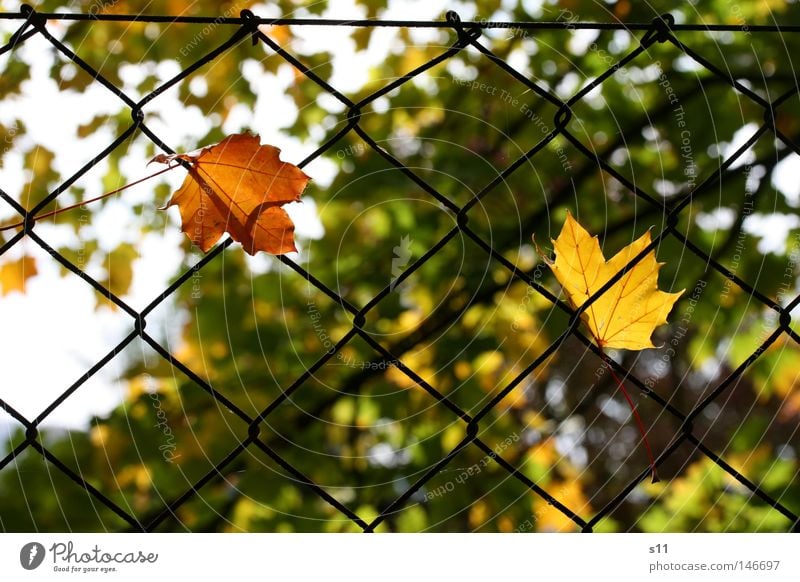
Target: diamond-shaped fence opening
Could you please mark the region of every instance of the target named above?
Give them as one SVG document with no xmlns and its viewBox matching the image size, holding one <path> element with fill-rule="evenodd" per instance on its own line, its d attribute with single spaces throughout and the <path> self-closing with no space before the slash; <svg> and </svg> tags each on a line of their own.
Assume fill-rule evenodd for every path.
<svg viewBox="0 0 800 582">
<path fill-rule="evenodd" d="M 642 25 L 580 25 L 598 31 L 628 31 L 615 54 L 602 53 L 608 70 L 596 77 L 567 76 L 557 88 L 536 77 L 536 58 L 500 57 L 486 40 L 506 27 L 524 51 L 539 23 L 462 22 L 454 12 L 437 22 L 327 21 L 326 25 L 403 28 L 432 27 L 453 33 L 450 44 L 408 48 L 417 58 L 355 97 L 332 86 L 319 64 L 295 55 L 261 25 L 316 26 L 317 20 L 261 19 L 246 9 L 237 17 L 171 17 L 41 14 L 26 6 L 19 15 L 6 15 L 20 27 L 0 52 L 10 55 L 35 41 L 54 48 L 65 87 L 97 85 L 130 112 L 113 120 L 113 139 L 65 181 L 26 208 L 2 190 L 0 196 L 25 224 L 0 247 L 0 255 L 12 256 L 22 244 L 36 245 L 97 292 L 132 326 L 129 334 L 62 391 L 46 411 L 85 397 L 95 376 L 135 340 L 153 350 L 135 383 L 146 382 L 154 359 L 157 381 L 185 391 L 156 392 L 144 386 L 130 403 L 132 419 L 161 413 L 176 445 L 169 454 L 204 455 L 202 441 L 216 423 L 230 423 L 226 442 L 216 442 L 203 470 L 184 475 L 185 488 L 161 494 L 158 469 L 146 466 L 115 476 L 114 459 L 123 449 L 99 426 L 71 443 L 74 449 L 101 442 L 107 458 L 65 461 L 69 448 L 41 436 L 46 416 L 15 408 L 13 398 L 0 398 L 0 408 L 25 434 L 9 440 L 0 460 L 0 471 L 17 471 L 27 479 L 47 479 L 54 491 L 69 486 L 85 489 L 84 506 L 59 512 L 44 525 L 51 529 L 225 529 L 232 505 L 241 502 L 239 524 L 252 529 L 270 529 L 277 517 L 261 506 L 267 490 L 288 500 L 299 529 L 311 531 L 414 530 L 420 506 L 452 495 L 454 515 L 432 509 L 433 529 L 529 531 L 537 521 L 544 529 L 593 531 L 605 519 L 647 522 L 660 517 L 640 499 L 648 469 L 634 453 L 639 438 L 629 425 L 614 434 L 573 421 L 589 408 L 612 417 L 620 414 L 606 370 L 611 366 L 632 388 L 664 438 L 654 439 L 657 463 L 668 477 L 696 458 L 725 494 L 759 505 L 774 529 L 797 529 L 797 505 L 771 484 L 770 477 L 788 466 L 737 450 L 735 440 L 715 437 L 715 416 L 734 406 L 743 386 L 769 384 L 769 362 L 791 357 L 800 336 L 790 323 L 800 297 L 760 291 L 760 279 L 730 260 L 731 240 L 697 240 L 695 221 L 712 220 L 719 188 L 747 188 L 741 164 L 760 165 L 766 181 L 778 161 L 759 159 L 757 144 L 777 140 L 787 155 L 798 155 L 796 127 L 788 117 L 800 88 L 790 79 L 776 96 L 690 47 L 698 29 L 676 25 L 669 14 Z M 226 335 L 249 332 L 227 329 L 209 349 L 210 369 L 200 371 L 178 346 L 147 328 L 148 318 L 171 310 L 170 297 L 191 286 L 198 302 L 219 300 L 204 295 L 201 276 L 223 277 L 224 241 L 136 310 L 113 283 L 51 247 L 34 217 L 117 148 L 145 135 L 153 151 L 171 153 L 177 135 L 157 104 L 160 96 L 177 90 L 186 102 L 209 106 L 192 74 L 237 74 L 235 57 L 248 53 L 272 71 L 288 64 L 297 85 L 304 84 L 334 133 L 298 165 L 329 158 L 395 173 L 397 186 L 385 208 L 356 209 L 357 193 L 342 189 L 322 214 L 352 205 L 353 241 L 343 240 L 341 265 L 353 260 L 372 270 L 377 246 L 359 248 L 358 220 L 412 222 L 411 214 L 439 223 L 438 243 L 422 249 L 409 233 L 388 232 L 378 243 L 395 252 L 383 287 L 351 295 L 348 280 L 321 281 L 301 262 L 282 256 L 269 265 L 284 277 L 306 279 L 316 343 L 304 346 L 296 361 L 270 367 L 268 345 L 262 349 L 263 361 L 239 377 L 243 387 L 269 374 L 270 385 L 255 398 L 215 384 L 213 367 L 226 361 Z M 696 270 L 700 291 L 683 299 L 696 302 L 706 285 L 727 286 L 731 295 L 748 299 L 748 326 L 730 346 L 705 345 L 702 337 L 686 340 L 721 361 L 720 349 L 736 352 L 735 365 L 697 372 L 680 371 L 692 395 L 676 397 L 658 365 L 669 357 L 669 348 L 639 356 L 604 355 L 579 329 L 577 314 L 548 289 L 549 274 L 532 268 L 532 246 L 519 240 L 533 230 L 547 237 L 547 218 L 579 193 L 605 195 L 616 201 L 606 217 L 587 217 L 603 239 L 616 242 L 633 215 L 650 225 L 656 217 L 653 242 L 687 256 L 680 268 Z M 137 81 L 87 62 L 53 31 L 59 22 L 79 20 L 100 28 L 107 21 L 144 23 L 157 22 L 198 26 L 195 46 L 181 49 L 177 67 Z M 597 87 L 623 92 L 629 76 L 651 80 L 650 90 L 662 93 L 660 121 L 627 143 L 624 125 L 615 137 L 592 132 L 592 119 L 614 112 L 599 105 Z M 720 139 L 733 141 L 732 126 L 717 136 L 686 136 L 680 104 L 699 98 L 698 89 L 737 91 L 742 102 L 741 121 L 752 131 L 727 152 L 705 152 Z M 454 91 L 500 92 L 505 97 L 481 111 L 467 112 L 470 123 L 425 103 L 428 76 L 451 75 Z M 586 442 L 596 457 L 572 459 L 578 468 L 604 464 L 620 475 L 611 483 L 594 483 L 585 494 L 570 483 L 578 477 L 557 464 L 567 442 Z M 402 331 L 383 325 L 445 271 L 443 288 L 429 290 L 431 305 Z M 444 170 L 426 166 L 426 148 L 448 148 L 480 156 L 485 167 L 470 167 L 469 157 Z M 674 166 L 638 179 L 629 152 L 667 152 Z M 556 357 L 578 359 L 571 371 L 588 390 L 565 399 L 563 371 L 545 372 L 547 362 Z M 775 389 L 784 400 L 774 415 L 797 413 L 796 379 L 783 372 Z M 695 84 L 661 74 L 658 54 L 679 53 Z M 382 122 L 389 113 L 417 119 L 419 134 L 395 136 Z M 318 482 L 308 475 L 331 458 L 352 464 L 354 471 Z M 449 366 L 431 370 L 426 355 L 436 337 L 449 345 Z M 526 327 L 526 309 L 548 312 L 549 334 L 540 336 Z M 507 348 L 486 341 L 483 332 L 506 325 L 517 334 Z M 421 441 L 411 429 L 432 409 L 447 409 Z M 702 146 L 708 167 L 682 168 L 681 151 Z M 466 302 L 450 301 L 448 285 L 462 284 L 456 274 L 476 287 Z M 537 184 L 536 165 L 562 166 L 563 180 Z M 539 400 L 559 421 L 525 417 L 524 403 Z M 514 233 L 492 230 L 492 214 L 519 216 Z M 458 485 L 469 479 L 481 480 L 479 499 L 466 498 Z M 796 435 L 780 429 L 769 437 L 785 450 Z M 548 47 L 543 69 L 559 69 L 558 51 Z M 349 368 L 344 385 L 329 384 L 335 366 Z M 744 207 L 734 202 L 728 217 L 742 229 Z M 461 349 L 479 356 L 473 369 L 457 361 Z M 385 95 L 403 95 L 401 107 L 385 112 Z M 275 306 L 254 305 L 253 316 L 276 317 Z M 341 433 L 348 450 L 330 448 L 329 435 Z M 21 527 L 41 528 L 34 517 L 10 518 Z M 188 412 L 181 426 L 170 427 L 168 420 L 182 408 Z M 292 322 L 277 319 L 276 327 L 291 341 Z M 292 414 L 295 395 L 310 394 L 299 414 Z M 639 260 L 635 259 L 589 301 L 594 301 Z M 491 309 L 479 308 L 502 290 L 510 292 Z M 480 122 L 501 116 L 504 122 L 480 133 Z M 504 75 L 501 85 L 483 85 L 490 72 Z M 774 34 L 776 27 L 751 27 L 750 33 Z M 516 204 L 528 178 L 530 199 Z M 400 479 L 386 468 L 408 467 Z M 554 24 L 571 31 L 575 22 Z M 20 479 L 20 499 L 29 488 Z M 672 496 L 668 483 L 658 494 Z"/>
</svg>

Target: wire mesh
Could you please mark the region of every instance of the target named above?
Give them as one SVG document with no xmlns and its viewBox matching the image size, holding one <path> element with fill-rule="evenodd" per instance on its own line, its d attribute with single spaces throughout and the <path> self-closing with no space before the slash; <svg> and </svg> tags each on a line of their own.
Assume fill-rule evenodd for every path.
<svg viewBox="0 0 800 582">
<path fill-rule="evenodd" d="M 174 517 L 181 506 L 201 494 L 207 484 L 225 478 L 227 468 L 250 449 L 259 449 L 307 489 L 366 532 L 372 532 L 390 516 L 398 512 L 464 449 L 474 446 L 524 486 L 566 516 L 586 533 L 618 506 L 648 474 L 646 468 L 590 519 L 582 516 L 514 467 L 479 437 L 481 421 L 522 382 L 560 348 L 570 336 L 576 337 L 630 384 L 680 422 L 683 430 L 657 457 L 656 465 L 663 464 L 687 442 L 764 502 L 786 517 L 786 530 L 800 531 L 799 516 L 731 466 L 695 433 L 694 421 L 708 406 L 723 395 L 768 348 L 784 335 L 800 344 L 800 336 L 790 327 L 792 310 L 800 303 L 800 295 L 782 307 L 715 259 L 677 230 L 678 218 L 698 195 L 718 184 L 721 177 L 762 135 L 771 134 L 797 154 L 798 146 L 775 125 L 776 109 L 800 91 L 797 86 L 769 102 L 679 40 L 681 32 L 696 30 L 738 30 L 736 26 L 677 25 L 669 13 L 643 24 L 605 24 L 570 22 L 462 22 L 456 12 L 449 12 L 445 21 L 339 21 L 327 19 L 262 19 L 246 9 L 236 18 L 209 17 L 133 16 L 99 14 L 44 14 L 24 5 L 19 13 L 3 14 L 0 18 L 21 21 L 19 28 L 0 53 L 10 52 L 36 35 L 45 38 L 56 50 L 116 96 L 130 112 L 132 121 L 127 130 L 29 210 L 1 190 L 0 197 L 24 219 L 25 226 L 0 248 L 0 256 L 27 237 L 56 259 L 63 267 L 86 282 L 133 320 L 134 330 L 89 369 L 35 418 L 28 418 L 0 399 L 0 407 L 25 428 L 26 439 L 0 460 L 0 470 L 8 468 L 24 451 L 32 449 L 126 522 L 132 530 L 149 532 Z M 457 224 L 435 245 L 364 305 L 354 305 L 285 255 L 278 259 L 331 299 L 352 317 L 351 330 L 257 415 L 248 414 L 213 387 L 154 338 L 146 329 L 149 315 L 191 277 L 220 256 L 232 241 L 224 240 L 197 264 L 187 270 L 144 308 L 138 311 L 57 251 L 37 234 L 35 215 L 136 132 L 141 132 L 168 155 L 176 152 L 147 126 L 143 112 L 148 103 L 239 43 L 248 41 L 263 44 L 347 108 L 345 127 L 299 164 L 301 168 L 333 147 L 346 134 L 354 132 L 379 155 L 455 216 Z M 185 374 L 217 402 L 233 412 L 247 428 L 247 437 L 190 488 L 149 515 L 137 516 L 108 497 L 57 457 L 41 442 L 39 430 L 42 421 L 138 336 L 165 360 Z M 364 519 L 280 456 L 261 434 L 264 421 L 356 337 L 361 339 L 461 421 L 465 433 L 460 442 L 371 519 Z M 474 414 L 468 414 L 368 332 L 364 325 L 368 313 L 458 234 L 471 238 L 490 258 L 571 317 L 569 325 L 528 366 Z M 669 236 L 743 291 L 778 315 L 780 326 L 706 397 L 685 414 L 656 393 L 624 366 L 605 355 L 579 330 L 580 314 Z M 470 226 L 470 211 L 558 136 L 567 140 L 593 164 L 617 180 L 651 208 L 666 217 L 664 228 L 653 236 L 652 242 L 577 310 L 571 308 L 497 250 Z M 703 179 L 675 200 L 666 201 L 645 191 L 583 145 L 568 129 L 572 107 L 619 69 L 638 58 L 654 43 L 670 43 L 723 82 L 764 110 L 763 123 L 750 139 Z M 470 46 L 511 75 L 518 83 L 558 108 L 551 129 L 539 142 L 476 192 L 469 202 L 459 206 L 382 147 L 360 125 L 363 108 Z M 446 51 L 358 101 L 349 98 L 258 28 L 262 25 L 381 27 L 423 27 L 454 30 L 456 40 Z M 139 100 L 135 101 L 49 32 L 49 23 L 75 20 L 104 21 L 184 22 L 224 24 L 233 28 L 229 39 Z M 568 99 L 564 101 L 513 68 L 480 41 L 485 30 L 511 27 L 521 30 L 560 28 L 603 30 L 625 30 L 640 33 L 639 45 Z M 798 33 L 800 27 L 752 27 L 750 32 Z"/>
</svg>

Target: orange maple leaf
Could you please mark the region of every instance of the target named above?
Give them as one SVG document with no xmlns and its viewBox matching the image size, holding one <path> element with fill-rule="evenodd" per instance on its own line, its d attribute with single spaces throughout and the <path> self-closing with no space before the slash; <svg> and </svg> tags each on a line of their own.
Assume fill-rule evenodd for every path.
<svg viewBox="0 0 800 582">
<path fill-rule="evenodd" d="M 187 177 L 165 207 L 178 206 L 182 221 L 181 230 L 206 253 L 226 231 L 251 255 L 260 250 L 276 255 L 295 251 L 293 222 L 281 205 L 298 201 L 310 178 L 296 166 L 280 160 L 280 149 L 270 145 L 261 145 L 258 136 L 245 133 L 229 136 L 219 143 L 189 154 L 157 155 L 151 161 L 168 164 L 181 160 L 190 164 Z"/>
</svg>

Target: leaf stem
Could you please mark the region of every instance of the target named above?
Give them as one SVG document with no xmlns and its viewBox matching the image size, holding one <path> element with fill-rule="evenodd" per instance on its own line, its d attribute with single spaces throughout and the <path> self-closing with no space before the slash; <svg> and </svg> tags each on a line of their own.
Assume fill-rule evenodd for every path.
<svg viewBox="0 0 800 582">
<path fill-rule="evenodd" d="M 600 342 L 596 342 L 605 363 L 608 367 L 611 375 L 617 384 L 631 409 L 646 449 L 650 464 L 652 483 L 656 483 L 660 481 L 656 470 L 655 459 L 653 454 L 647 437 L 647 433 L 642 420 L 631 397 L 626 389 L 622 380 L 618 377 L 610 363 L 608 362 L 609 358 L 604 351 Z"/>
<path fill-rule="evenodd" d="M 62 213 L 103 199 L 118 193 L 152 178 L 160 175 L 176 167 L 176 165 L 170 165 L 149 175 L 129 183 L 123 186 L 93 198 L 86 200 L 36 216 L 35 220 L 56 216 Z M 16 228 L 20 228 L 25 225 L 25 221 L 20 221 L 9 225 L 0 226 L 0 232 Z"/>
</svg>

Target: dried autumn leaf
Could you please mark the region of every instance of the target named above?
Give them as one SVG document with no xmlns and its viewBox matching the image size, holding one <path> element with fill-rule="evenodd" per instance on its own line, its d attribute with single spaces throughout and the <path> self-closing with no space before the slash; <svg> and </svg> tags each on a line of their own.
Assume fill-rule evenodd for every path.
<svg viewBox="0 0 800 582">
<path fill-rule="evenodd" d="M 662 264 L 656 261 L 655 254 L 652 250 L 647 254 L 583 312 L 581 316 L 599 347 L 638 350 L 656 347 L 652 344 L 651 336 L 656 327 L 665 323 L 674 303 L 684 291 L 669 293 L 659 290 L 657 284 L 658 272 Z M 592 236 L 568 213 L 566 221 L 557 239 L 553 241 L 556 257 L 555 261 L 545 259 L 566 293 L 571 305 L 577 309 L 650 244 L 651 239 L 649 231 L 606 261 L 596 236 Z"/>
<path fill-rule="evenodd" d="M 37 274 L 36 260 L 33 257 L 25 256 L 17 260 L 8 262 L 0 266 L 0 294 L 5 295 L 15 291 L 21 293 L 25 293 L 27 280 Z"/>
<path fill-rule="evenodd" d="M 294 225 L 282 205 L 299 199 L 310 178 L 295 165 L 280 161 L 280 149 L 269 145 L 261 145 L 258 135 L 238 134 L 228 137 L 219 143 L 191 154 L 157 155 L 152 161 L 168 164 L 180 160 L 190 164 L 189 172 L 181 187 L 173 195 L 166 207 L 177 205 L 182 219 L 182 231 L 206 253 L 226 231 L 251 255 L 260 250 L 276 255 L 296 251 L 293 235 Z"/>
</svg>

